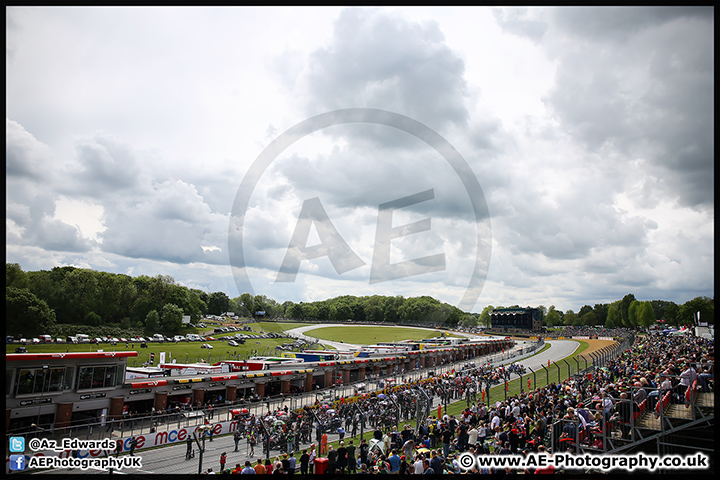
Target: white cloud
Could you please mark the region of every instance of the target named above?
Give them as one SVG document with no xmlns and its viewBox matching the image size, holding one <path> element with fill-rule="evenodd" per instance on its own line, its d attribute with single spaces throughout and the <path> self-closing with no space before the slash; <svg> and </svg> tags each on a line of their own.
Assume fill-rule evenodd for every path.
<svg viewBox="0 0 720 480">
<path fill-rule="evenodd" d="M 250 8 L 13 8 L 7 8 L 6 91 L 6 256 L 27 270 L 73 265 L 136 275 L 170 275 L 186 286 L 238 295 L 230 263 L 228 228 L 238 188 L 254 161 L 281 133 L 311 116 L 342 108 L 376 108 L 407 116 L 438 132 L 466 160 L 483 189 L 490 215 L 492 253 L 487 279 L 474 311 L 486 305 L 555 305 L 564 311 L 625 296 L 683 302 L 699 295 L 714 295 L 714 223 L 713 10 L 700 8 Z M 352 124 L 329 127 L 295 142 L 261 174 L 244 217 L 245 267 L 256 291 L 278 300 L 316 300 L 343 294 L 431 295 L 455 304 L 466 289 L 478 249 L 477 227 L 466 186 L 451 166 L 423 142 L 399 130 L 379 125 Z M 327 257 L 303 261 L 295 283 L 274 282 L 304 201 L 318 197 L 334 226 L 365 265 L 339 275 Z M 435 198 L 394 212 L 394 227 L 431 218 L 431 230 L 392 240 L 391 262 L 444 253 L 445 270 L 374 285 L 369 284 L 380 204 L 432 189 Z"/>
</svg>

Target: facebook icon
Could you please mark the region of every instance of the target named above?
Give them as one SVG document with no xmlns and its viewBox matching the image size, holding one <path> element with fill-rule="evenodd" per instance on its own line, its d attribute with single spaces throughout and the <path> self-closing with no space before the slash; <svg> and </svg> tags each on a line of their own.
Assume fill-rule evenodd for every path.
<svg viewBox="0 0 720 480">
<path fill-rule="evenodd" d="M 24 470 L 26 467 L 26 459 L 24 455 L 11 455 L 9 459 L 9 466 L 11 470 Z"/>
</svg>

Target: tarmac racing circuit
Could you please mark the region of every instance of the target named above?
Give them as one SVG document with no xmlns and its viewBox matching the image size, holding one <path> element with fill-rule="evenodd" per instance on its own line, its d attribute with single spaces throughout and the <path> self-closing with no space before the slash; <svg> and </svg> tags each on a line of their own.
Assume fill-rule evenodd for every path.
<svg viewBox="0 0 720 480">
<path fill-rule="evenodd" d="M 579 341 L 571 340 L 546 340 L 546 344 L 551 346 L 540 353 L 522 357 L 516 357 L 505 363 L 513 363 L 522 360 L 522 364 L 534 371 L 538 371 L 544 366 L 572 355 L 580 345 Z M 310 325 L 296 328 L 286 331 L 288 335 L 306 340 L 310 342 L 315 342 L 319 341 L 323 344 L 331 346 L 341 351 L 356 348 L 362 348 L 363 345 L 350 344 L 345 342 L 338 342 L 319 339 L 305 334 L 307 332 L 317 329 L 326 327 L 329 325 Z M 465 336 L 473 339 L 506 338 L 501 336 L 479 336 L 475 334 L 470 334 L 462 332 L 452 332 L 452 333 Z M 527 341 L 516 340 L 517 348 L 521 348 L 531 343 Z M 433 328 L 411 327 L 402 327 L 405 328 L 413 328 L 430 331 L 437 331 Z M 395 326 L 383 325 L 376 325 L 371 328 L 386 328 Z M 350 328 L 358 328 L 357 326 L 349 325 L 341 325 Z M 513 378 L 518 376 L 516 375 L 510 377 Z"/>
<path fill-rule="evenodd" d="M 114 471 L 113 473 L 143 475 L 163 474 L 186 475 L 198 473 L 199 459 L 198 453 L 189 461 L 185 459 L 186 446 L 183 441 L 162 447 L 139 451 L 135 454 L 140 457 L 143 467 Z M 210 467 L 217 473 L 219 469 L 218 459 L 223 452 L 227 452 L 227 467 L 234 468 L 237 463 L 243 465 L 248 459 L 254 464 L 258 458 L 266 458 L 259 444 L 255 449 L 254 455 L 250 457 L 247 445 L 242 441 L 240 451 L 235 453 L 232 435 L 218 436 L 211 442 L 206 442 L 203 454 L 202 467 L 203 473 Z M 554 340 L 545 342 L 551 346 L 540 353 L 530 353 L 520 356 L 501 355 L 506 359 L 492 363 L 495 365 L 519 363 L 535 371 L 541 370 L 543 366 L 562 359 L 572 354 L 581 344 L 573 340 Z M 56 468 L 48 470 L 27 471 L 28 474 L 108 474 L 108 470 L 92 469 L 83 470 L 79 469 Z M 287 335 L 315 342 L 319 339 L 304 334 L 314 329 L 321 328 L 329 325 L 311 325 L 286 331 Z M 322 344 L 333 346 L 342 351 L 361 346 L 345 343 L 320 340 Z M 516 340 L 516 346 L 511 350 L 519 352 L 535 342 Z M 453 333 L 479 339 L 504 338 L 500 337 L 481 336 L 459 332 Z M 446 368 L 453 368 L 467 362 L 443 365 Z M 328 442 L 337 441 L 336 435 L 329 435 Z M 270 454 L 272 458 L 282 453 L 273 450 Z M 426 375 L 417 371 L 408 374 Z M 315 392 L 306 394 L 315 398 Z M 301 450 L 310 446 L 301 444 Z M 420 327 L 403 327 L 407 328 L 422 328 Z M 382 328 L 386 326 L 372 326 Z"/>
</svg>

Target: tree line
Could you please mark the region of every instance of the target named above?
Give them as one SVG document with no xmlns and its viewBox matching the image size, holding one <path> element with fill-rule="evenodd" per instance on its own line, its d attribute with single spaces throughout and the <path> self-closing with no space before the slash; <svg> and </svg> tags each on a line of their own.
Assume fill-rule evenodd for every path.
<svg viewBox="0 0 720 480">
<path fill-rule="evenodd" d="M 647 328 L 661 321 L 668 326 L 691 325 L 695 323 L 695 316 L 699 313 L 700 321 L 714 325 L 714 299 L 702 296 L 694 298 L 680 305 L 672 301 L 660 300 L 637 300 L 631 292 L 619 300 L 609 303 L 598 303 L 593 306 L 585 305 L 576 313 L 571 309 L 564 312 L 552 305 L 548 308 L 542 305 L 538 307 L 543 313 L 543 324 L 549 327 L 568 326 L 602 326 L 606 328 L 617 328 L 621 327 L 634 328 Z M 490 326 L 490 314 L 493 309 L 506 307 L 495 307 L 491 305 L 486 307 L 478 317 L 477 324 Z M 515 305 L 507 308 L 519 308 Z"/>
<path fill-rule="evenodd" d="M 242 318 L 254 318 L 385 323 L 410 323 L 451 327 L 490 326 L 490 314 L 495 307 L 489 305 L 480 313 L 469 313 L 428 296 L 411 297 L 395 296 L 342 296 L 315 302 L 279 302 L 264 295 L 245 293 L 234 299 L 221 292 L 209 293 L 179 285 L 172 277 L 160 275 L 153 277 L 143 275 L 136 277 L 68 266 L 45 270 L 24 272 L 18 263 L 6 263 L 6 333 L 12 335 L 21 333 L 27 337 L 59 331 L 60 325 L 82 325 L 108 328 L 137 333 L 174 335 L 182 329 L 182 317 L 188 315 L 195 324 L 203 315 L 221 315 L 230 311 Z M 701 312 L 701 320 L 714 324 L 714 300 L 706 297 L 698 297 L 681 305 L 662 300 L 638 301 L 631 293 L 620 300 L 607 304 L 584 305 L 577 314 L 571 310 L 563 312 L 553 307 L 540 306 L 546 326 L 581 325 L 615 327 L 640 327 L 652 325 L 656 319 L 663 319 L 670 325 L 692 324 L 695 312 Z"/>
</svg>

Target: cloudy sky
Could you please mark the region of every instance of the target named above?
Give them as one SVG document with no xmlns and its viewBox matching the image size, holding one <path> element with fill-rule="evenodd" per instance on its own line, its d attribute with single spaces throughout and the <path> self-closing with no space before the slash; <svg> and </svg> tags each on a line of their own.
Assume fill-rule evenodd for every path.
<svg viewBox="0 0 720 480">
<path fill-rule="evenodd" d="M 236 296 L 247 291 L 281 301 L 314 301 L 341 295 L 429 295 L 475 313 L 487 305 L 554 305 L 562 311 L 617 300 L 631 292 L 640 300 L 664 299 L 682 303 L 699 295 L 714 296 L 714 10 L 708 8 L 20 8 L 6 8 L 6 257 L 28 271 L 67 265 L 133 275 L 168 275 L 184 286 Z"/>
</svg>

